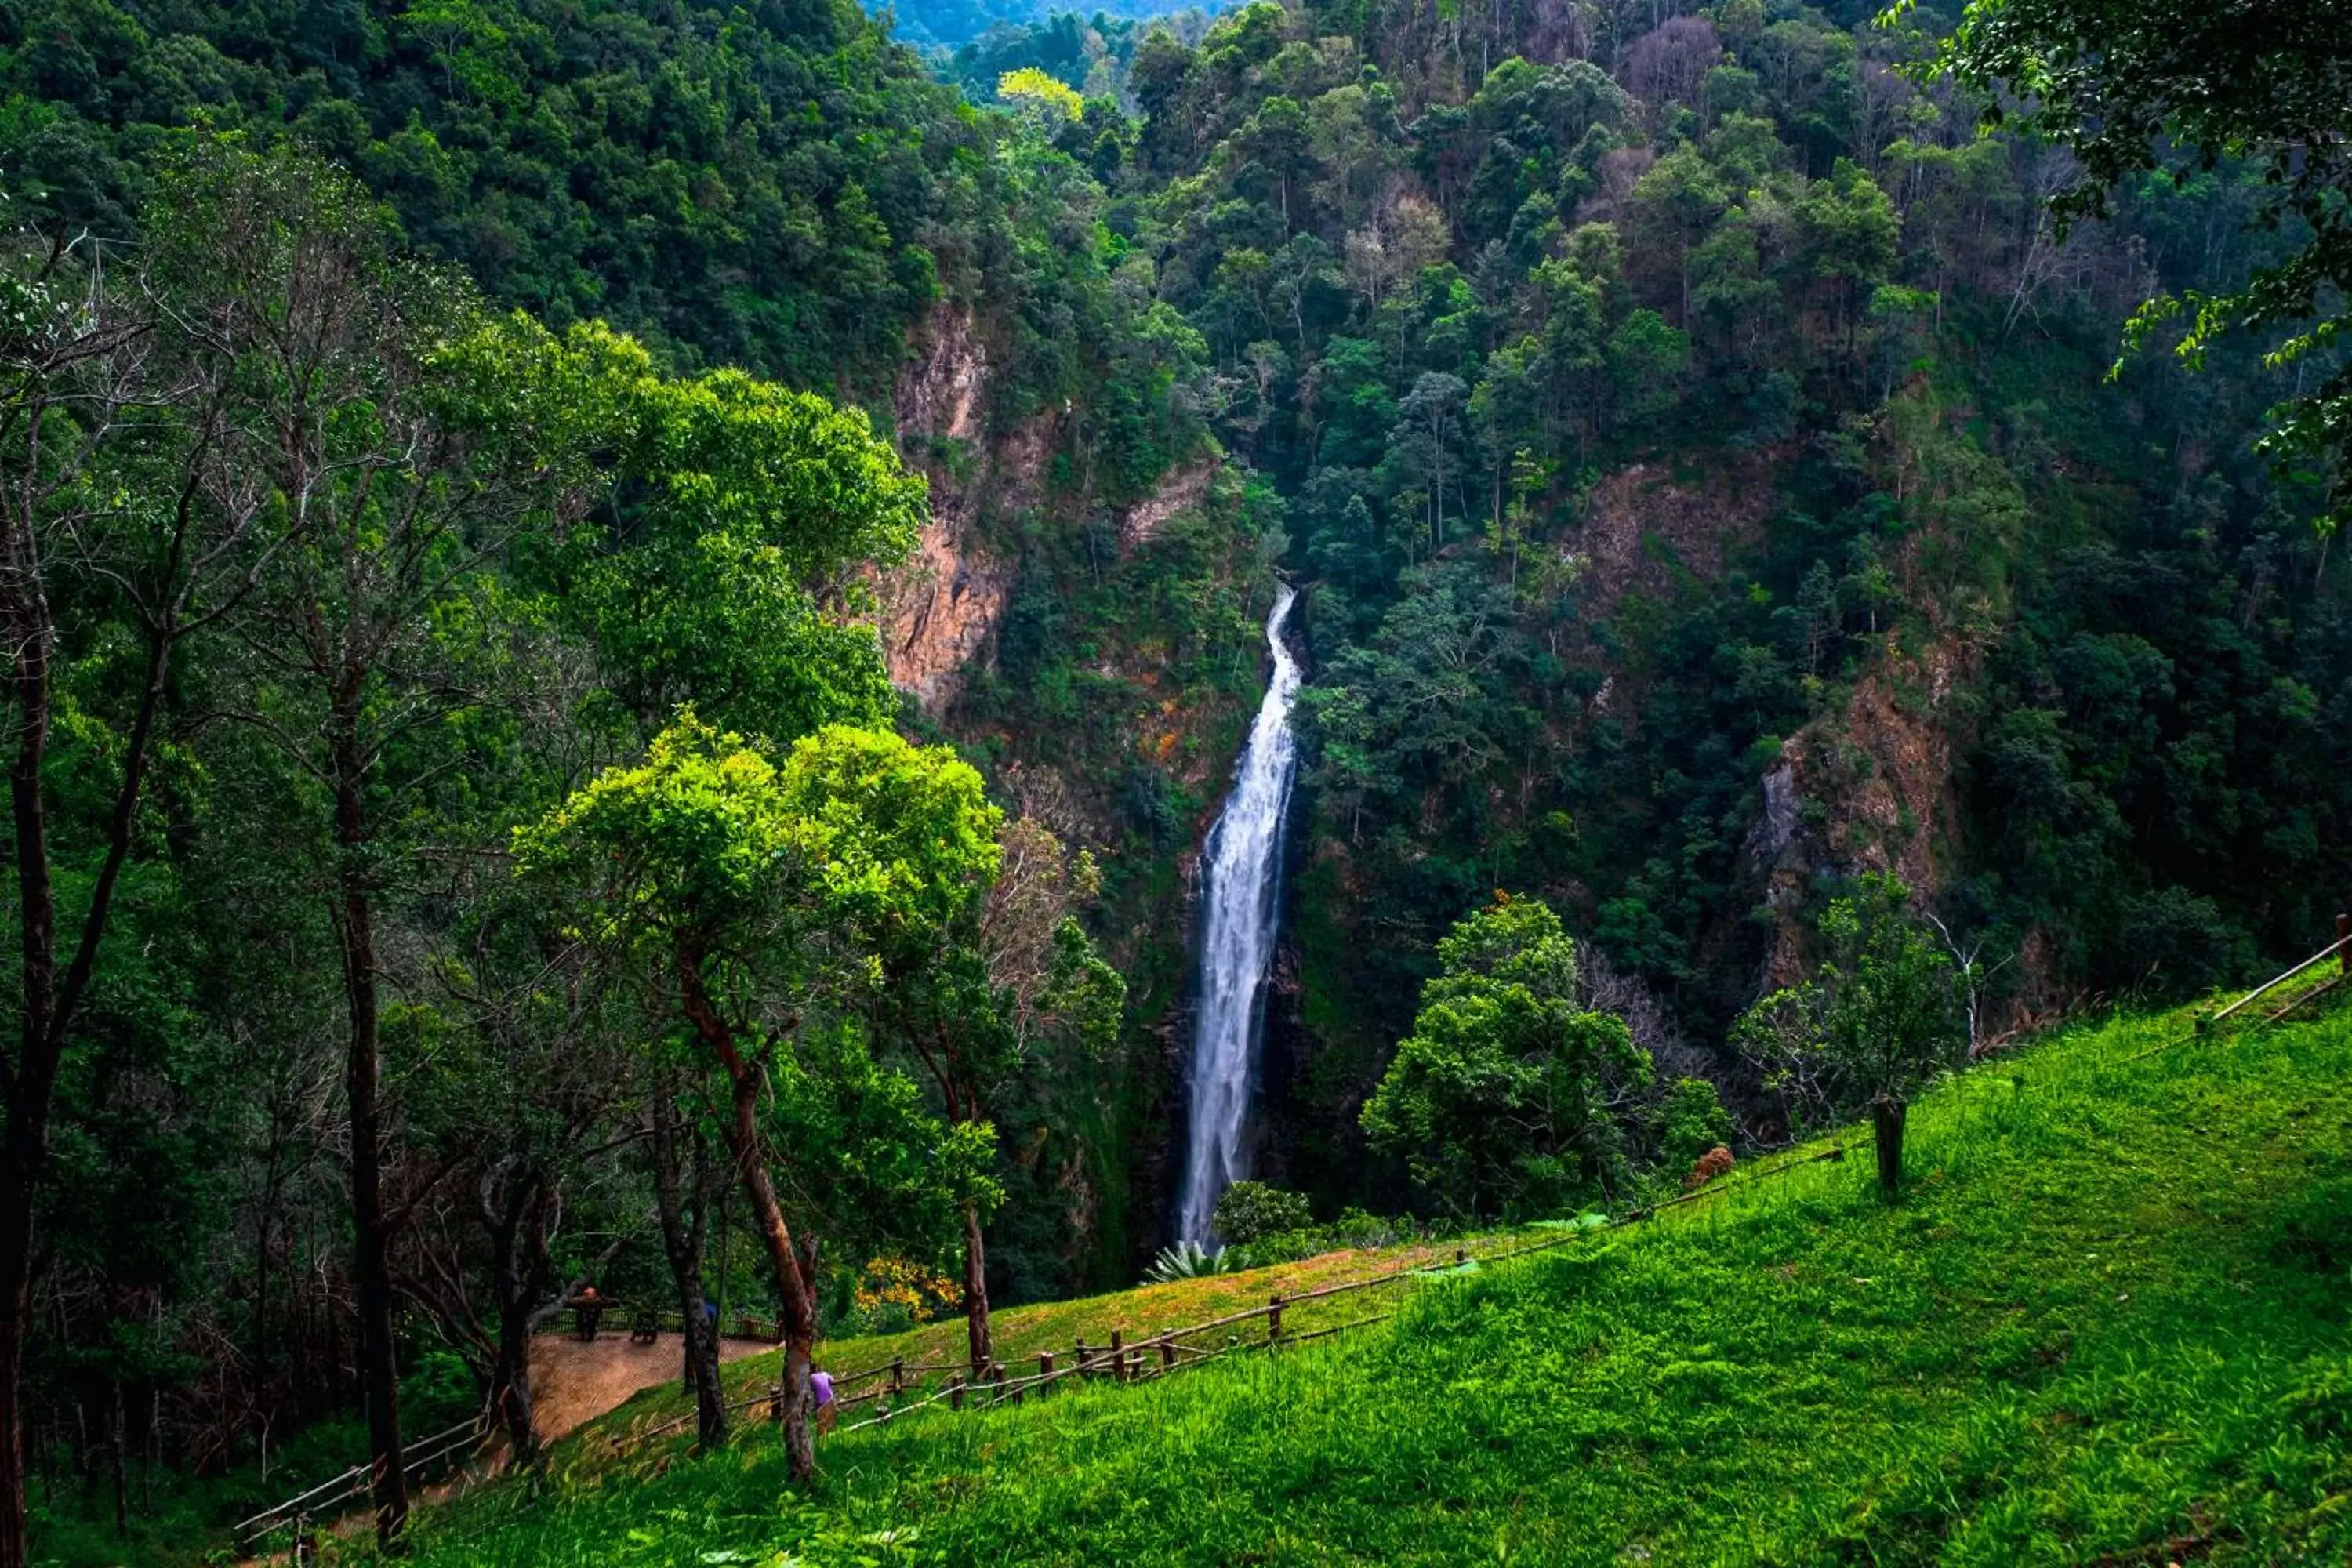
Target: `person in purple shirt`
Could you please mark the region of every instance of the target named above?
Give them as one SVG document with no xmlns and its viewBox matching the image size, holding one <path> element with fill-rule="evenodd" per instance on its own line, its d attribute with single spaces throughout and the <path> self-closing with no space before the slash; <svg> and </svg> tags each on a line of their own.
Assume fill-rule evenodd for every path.
<svg viewBox="0 0 2352 1568">
<path fill-rule="evenodd" d="M 813 1370 L 810 1375 L 810 1386 L 816 1404 L 816 1424 L 819 1433 L 829 1433 L 833 1428 L 837 1417 L 832 1377 L 823 1370 Z"/>
</svg>

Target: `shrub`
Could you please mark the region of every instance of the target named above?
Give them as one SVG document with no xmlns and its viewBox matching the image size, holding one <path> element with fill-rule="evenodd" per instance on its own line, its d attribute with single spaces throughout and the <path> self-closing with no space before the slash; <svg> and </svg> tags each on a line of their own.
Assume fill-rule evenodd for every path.
<svg viewBox="0 0 2352 1568">
<path fill-rule="evenodd" d="M 1312 1225 L 1261 1235 L 1251 1241 L 1248 1253 L 1254 1268 L 1308 1258 L 1343 1249 L 1376 1249 L 1393 1246 L 1423 1234 L 1450 1234 L 1453 1227 L 1442 1224 L 1426 1232 L 1409 1218 L 1381 1216 L 1353 1206 L 1344 1210 L 1339 1219 L 1328 1225 Z"/>
<path fill-rule="evenodd" d="M 1685 1169 L 1713 1148 L 1731 1143 L 1733 1129 L 1731 1118 L 1722 1104 L 1716 1085 L 1705 1079 L 1685 1077 L 1675 1081 L 1662 1097 L 1656 1110 L 1661 1165 L 1669 1170 Z"/>
<path fill-rule="evenodd" d="M 1312 1224 L 1311 1211 L 1306 1196 L 1262 1183 L 1244 1180 L 1229 1186 L 1215 1205 L 1212 1222 L 1215 1232 L 1232 1245 L 1246 1247 L 1274 1234 L 1304 1229 Z"/>
</svg>

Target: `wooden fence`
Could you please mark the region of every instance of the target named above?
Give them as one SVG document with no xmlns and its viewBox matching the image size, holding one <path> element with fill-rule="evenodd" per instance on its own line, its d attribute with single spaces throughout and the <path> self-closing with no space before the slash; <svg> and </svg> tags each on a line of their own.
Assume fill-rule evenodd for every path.
<svg viewBox="0 0 2352 1568">
<path fill-rule="evenodd" d="M 583 1310 L 597 1315 L 599 1336 L 625 1334 L 641 1339 L 650 1333 L 684 1333 L 685 1319 L 681 1312 L 631 1306 L 622 1302 L 606 1302 Z M 772 1345 L 782 1341 L 782 1325 L 772 1319 L 740 1313 L 729 1315 L 732 1327 L 720 1323 L 719 1338 Z M 583 1309 L 568 1304 L 543 1321 L 536 1331 L 541 1334 L 580 1334 Z"/>
<path fill-rule="evenodd" d="M 2273 1024 L 2337 989 L 2352 978 L 2352 914 L 2338 913 L 2335 921 L 2336 941 L 2316 953 L 2261 985 L 2235 1002 L 2211 1015 L 2198 1017 L 2198 1033 L 2206 1033 L 2259 998 L 2334 956 L 2339 960 L 2339 973 L 2300 994 L 2262 1018 L 2263 1025 Z"/>
<path fill-rule="evenodd" d="M 1791 1157 L 1732 1181 L 1716 1183 L 1611 1218 L 1564 1226 L 1556 1234 L 1477 1254 L 1457 1247 L 1452 1261 L 1420 1262 L 1297 1293 L 1274 1292 L 1264 1304 L 1130 1340 L 1123 1326 L 1109 1328 L 1106 1342 L 1091 1344 L 1080 1336 L 1066 1353 L 1045 1350 L 1034 1355 L 1035 1370 L 1016 1373 L 1002 1361 L 979 1369 L 968 1362 L 910 1363 L 901 1359 L 832 1377 L 837 1410 L 842 1415 L 869 1405 L 873 1413 L 837 1428 L 844 1433 L 890 1423 L 926 1409 L 971 1410 L 1020 1404 L 1033 1393 L 1040 1397 L 1070 1380 L 1125 1385 L 1152 1382 L 1234 1354 L 1280 1350 L 1346 1333 L 1392 1318 L 1393 1308 L 1303 1332 L 1285 1329 L 1286 1315 L 1311 1303 L 1544 1252 L 1653 1219 L 1660 1214 L 1808 1165 L 1843 1161 L 1850 1151 L 1871 1145 L 1865 1135 L 1830 1149 Z M 698 1414 L 690 1411 L 654 1426 L 606 1437 L 611 1452 L 622 1453 L 694 1426 Z M 730 1414 L 765 1405 L 772 1419 L 782 1420 L 783 1390 L 772 1383 L 724 1406 Z"/>
<path fill-rule="evenodd" d="M 234 1529 L 239 1554 L 255 1556 L 281 1531 L 289 1532 L 289 1546 L 295 1563 L 308 1563 L 315 1550 L 314 1521 L 320 1519 L 331 1521 L 373 1495 L 375 1469 L 372 1464 L 362 1464 L 240 1522 Z M 488 1410 L 467 1421 L 432 1436 L 403 1447 L 403 1472 L 412 1480 L 464 1451 L 470 1451 L 487 1436 L 492 1425 Z"/>
</svg>

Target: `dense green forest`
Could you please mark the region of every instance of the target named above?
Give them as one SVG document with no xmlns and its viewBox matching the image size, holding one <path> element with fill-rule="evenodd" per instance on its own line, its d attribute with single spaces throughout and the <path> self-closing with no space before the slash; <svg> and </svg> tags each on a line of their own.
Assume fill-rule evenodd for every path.
<svg viewBox="0 0 2352 1568">
<path fill-rule="evenodd" d="M 2243 127 L 2214 122 L 2136 158 L 2053 121 L 1980 131 L 2020 78 L 1999 37 L 1939 75 L 1957 7 L 1676 0 L 1299 0 L 1156 19 L 921 5 L 877 21 L 848 0 L 365 0 L 304 5 L 24 0 L 0 8 L 4 603 L 13 659 L 9 1113 L 6 1425 L 40 1561 L 157 1552 L 484 1402 L 530 1452 L 530 1339 L 573 1288 L 770 1322 L 803 1374 L 816 1340 L 971 1307 L 971 1358 L 988 1362 L 986 1305 L 1130 1283 L 1169 1237 L 1199 852 L 1261 686 L 1262 622 L 1277 573 L 1302 586 L 1301 774 L 1255 1142 L 1295 1240 L 1541 1214 L 1672 1188 L 1708 1149 L 1772 1147 L 2086 1005 L 2190 996 L 2314 945 L 2352 872 L 2352 605 L 2332 552 L 2341 204 L 2331 157 L 2273 163 Z M 724 1440 L 714 1338 L 688 1329 L 703 1440 Z M 1894 973 L 1936 1004 L 1893 1026 L 1874 986 Z"/>
<path fill-rule="evenodd" d="M 2089 996 L 2188 994 L 2325 928 L 2341 886 L 2343 602 L 2326 569 L 2326 478 L 2256 453 L 2264 409 L 2325 367 L 2262 368 L 2250 342 L 2219 342 L 2192 378 L 2149 353 L 2116 363 L 2121 324 L 2151 291 L 2222 291 L 2268 259 L 2256 172 L 2231 164 L 2133 180 L 2105 226 L 2056 233 L 2045 199 L 2074 178 L 2067 151 L 2028 138 L 1978 140 L 1976 104 L 1901 75 L 1939 28 L 1928 12 L 1885 30 L 1864 9 L 1735 6 L 1658 24 L 1647 10 L 1577 9 L 1566 32 L 1507 11 L 1449 20 L 1396 10 L 1244 10 L 1216 23 L 1198 46 L 1067 20 L 963 51 L 966 74 L 1032 67 L 1084 88 L 1109 63 L 1144 122 L 1105 180 L 1108 227 L 1143 241 L 1152 290 L 1197 332 L 1194 398 L 1224 466 L 1280 497 L 1285 562 L 1311 584 L 1310 817 L 1301 855 L 1292 1012 L 1275 1025 L 1287 1175 L 1334 1205 L 1365 1198 L 1356 1121 L 1451 922 L 1499 885 L 1539 893 L 1570 912 L 1592 972 L 1681 1069 L 1738 1082 L 1717 1043 L 1734 1013 L 1800 963 L 1804 917 L 1838 879 L 1874 866 L 1900 871 L 1980 973 L 1987 1031 Z M 1001 647 L 1061 636 L 1084 679 L 1083 555 L 1028 546 Z M 965 703 L 1074 773 L 1104 769 L 1054 722 L 1056 672 L 1001 662 Z M 1108 155 L 1082 118 L 1057 142 L 1101 170 Z"/>
</svg>

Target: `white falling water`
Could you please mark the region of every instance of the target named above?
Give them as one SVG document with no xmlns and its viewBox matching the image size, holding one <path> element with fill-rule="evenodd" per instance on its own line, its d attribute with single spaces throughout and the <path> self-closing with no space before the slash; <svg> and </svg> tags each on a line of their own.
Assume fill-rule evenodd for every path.
<svg viewBox="0 0 2352 1568">
<path fill-rule="evenodd" d="M 1180 1237 L 1198 1242 L 1208 1237 L 1215 1202 L 1228 1185 L 1244 1176 L 1242 1137 L 1255 1077 L 1263 995 L 1274 952 L 1284 829 L 1296 768 L 1296 748 L 1289 721 L 1301 674 L 1280 633 L 1297 595 L 1290 585 L 1279 584 L 1265 628 L 1275 670 L 1237 767 L 1235 783 L 1204 847 L 1204 921 L 1201 951 L 1192 1079 L 1189 1151 L 1181 1205 Z"/>
</svg>

